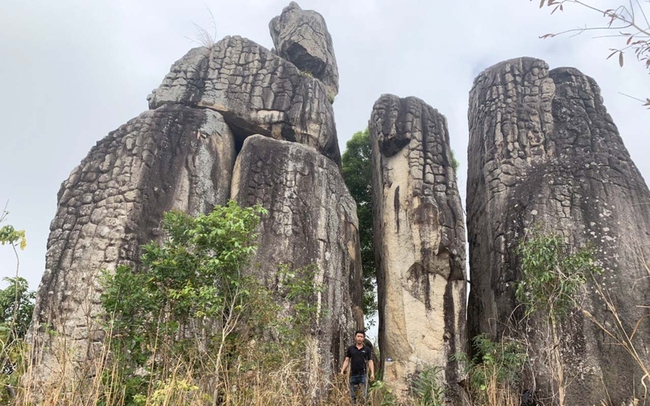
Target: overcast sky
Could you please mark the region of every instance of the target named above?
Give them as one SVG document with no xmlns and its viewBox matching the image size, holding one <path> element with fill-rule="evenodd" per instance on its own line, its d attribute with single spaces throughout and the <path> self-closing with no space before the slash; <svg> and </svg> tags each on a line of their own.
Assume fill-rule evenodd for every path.
<svg viewBox="0 0 650 406">
<path fill-rule="evenodd" d="M 267 24 L 289 1 L 259 0 L 0 0 L 0 204 L 9 203 L 9 223 L 27 231 L 28 247 L 20 253 L 21 273 L 35 290 L 44 270 L 45 247 L 60 185 L 99 139 L 148 108 L 145 97 L 162 82 L 172 63 L 197 44 L 190 39 L 199 37 L 193 23 L 211 30 L 210 7 L 217 27 L 217 40 L 226 35 L 242 35 L 270 49 L 272 45 Z M 594 34 L 541 40 L 540 35 L 586 24 L 600 24 L 599 17 L 576 5 L 552 16 L 549 9 L 539 10 L 539 0 L 450 0 L 446 1 L 404 0 L 300 0 L 301 8 L 317 10 L 324 16 L 333 39 L 340 72 L 340 91 L 334 105 L 341 152 L 353 133 L 366 127 L 373 103 L 382 93 L 420 97 L 448 118 L 452 146 L 460 163 L 460 188 L 465 197 L 468 92 L 476 75 L 487 67 L 506 59 L 528 55 L 546 60 L 551 68 L 572 65 L 595 79 L 601 87 L 608 110 L 613 117 L 632 156 L 645 178 L 650 179 L 650 161 L 646 156 L 650 149 L 650 112 L 620 92 L 641 98 L 650 97 L 650 75 L 630 54 L 623 69 L 614 60 L 604 60 L 617 40 L 609 38 L 594 39 Z M 0 277 L 15 275 L 15 260 L 9 247 L 0 247 Z M 615 7 L 619 2 L 595 1 L 605 7 Z"/>
</svg>

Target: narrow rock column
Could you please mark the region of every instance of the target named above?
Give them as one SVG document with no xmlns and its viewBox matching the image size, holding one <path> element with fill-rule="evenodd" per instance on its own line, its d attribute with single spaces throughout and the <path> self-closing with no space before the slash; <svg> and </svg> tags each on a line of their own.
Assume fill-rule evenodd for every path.
<svg viewBox="0 0 650 406">
<path fill-rule="evenodd" d="M 441 368 L 440 383 L 450 387 L 449 395 L 459 401 L 462 391 L 456 383 L 462 379 L 463 370 L 449 357 L 465 350 L 465 304 L 466 298 L 464 218 L 454 172 L 446 120 L 442 115 L 419 99 L 411 97 L 403 99 L 390 95 L 384 95 L 375 103 L 369 125 L 372 145 L 374 226 L 376 258 L 378 267 L 379 315 L 379 342 L 385 381 L 395 388 L 400 397 L 405 398 L 412 380 L 421 371 L 433 367 Z"/>
<path fill-rule="evenodd" d="M 281 282 L 278 275 L 279 268 L 285 264 L 298 271 L 313 267 L 315 291 L 312 300 L 317 307 L 315 324 L 311 330 L 309 344 L 305 351 L 305 368 L 308 378 L 305 384 L 316 404 L 326 392 L 327 383 L 339 368 L 355 330 L 364 320 L 354 317 L 352 309 L 362 305 L 361 265 L 356 204 L 347 189 L 337 165 L 314 149 L 297 143 L 277 140 L 259 135 L 254 135 L 247 138 L 237 159 L 232 182 L 232 198 L 244 207 L 259 204 L 268 210 L 268 215 L 262 218 L 259 230 L 258 249 L 248 272 L 263 281 L 271 288 L 276 288 Z M 294 304 L 287 300 L 286 306 L 290 307 Z"/>
<path fill-rule="evenodd" d="M 547 404 L 559 404 L 562 391 L 565 405 L 634 404 L 632 397 L 640 398 L 645 391 L 641 382 L 644 374 L 624 347 L 576 308 L 558 324 L 556 335 L 559 343 L 553 345 L 553 334 L 543 327 L 540 315 L 526 319 L 515 295 L 521 273 L 516 249 L 526 233 L 536 232 L 560 234 L 572 248 L 590 247 L 604 272 L 593 281 L 588 281 L 577 297 L 579 304 L 604 327 L 616 334 L 618 321 L 632 339 L 632 346 L 645 366 L 650 365 L 650 325 L 648 308 L 650 241 L 650 191 L 631 159 L 611 118 L 604 107 L 599 87 L 593 79 L 572 68 L 549 69 L 544 61 L 531 58 L 519 58 L 497 64 L 479 75 L 470 94 L 469 119 L 470 137 L 468 150 L 469 164 L 467 200 L 471 279 L 468 322 L 471 337 L 485 332 L 498 341 L 506 334 L 526 339 L 531 368 L 526 375 L 526 386 Z M 596 288 L 600 289 L 614 304 L 618 320 L 611 313 Z M 559 366 L 551 361 L 556 353 L 560 356 Z"/>
</svg>

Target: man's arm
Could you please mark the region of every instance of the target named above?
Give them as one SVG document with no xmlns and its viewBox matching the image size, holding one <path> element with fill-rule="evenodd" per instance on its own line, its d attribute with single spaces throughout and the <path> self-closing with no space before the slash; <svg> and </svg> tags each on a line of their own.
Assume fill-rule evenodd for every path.
<svg viewBox="0 0 650 406">
<path fill-rule="evenodd" d="M 371 374 L 370 376 L 370 380 L 373 381 L 375 380 L 374 368 L 374 364 L 372 359 L 371 358 L 368 362 L 369 368 Z"/>
<path fill-rule="evenodd" d="M 348 357 L 346 357 L 344 361 L 343 365 L 341 369 L 340 374 L 344 374 L 345 371 L 349 364 L 350 358 Z"/>
</svg>

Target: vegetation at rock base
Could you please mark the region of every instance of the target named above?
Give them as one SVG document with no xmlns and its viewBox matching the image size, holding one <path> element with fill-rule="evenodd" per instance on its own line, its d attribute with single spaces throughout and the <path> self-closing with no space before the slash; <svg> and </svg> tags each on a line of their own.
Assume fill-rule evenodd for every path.
<svg viewBox="0 0 650 406">
<path fill-rule="evenodd" d="M 150 243 L 142 248 L 142 266 L 136 271 L 124 266 L 104 274 L 102 303 L 107 313 L 103 360 L 93 381 L 56 389 L 42 405 L 194 405 L 217 404 L 231 405 L 304 404 L 310 397 L 304 371 L 315 366 L 305 362 L 305 348 L 310 346 L 310 335 L 318 312 L 313 296 L 324 288 L 313 284 L 315 267 L 295 269 L 288 265 L 281 266 L 277 273 L 278 287 L 270 289 L 241 274 L 255 251 L 256 227 L 264 210 L 258 207 L 242 208 L 232 202 L 208 214 L 193 218 L 178 212 L 167 213 L 163 225 L 166 235 L 162 243 Z M 516 295 L 525 308 L 525 317 L 542 317 L 551 337 L 558 321 L 574 310 L 583 311 L 576 299 L 585 283 L 601 271 L 588 248 L 574 249 L 559 235 L 543 233 L 536 228 L 529 232 L 516 249 L 521 273 Z M 497 343 L 485 334 L 473 338 L 475 354 L 471 360 L 464 354 L 456 354 L 457 360 L 467 365 L 465 387 L 472 405 L 521 405 L 523 396 L 530 396 L 523 382 L 524 371 L 530 372 L 526 342 L 505 335 Z M 2 404 L 29 405 L 28 388 L 20 388 L 20 376 L 29 370 L 28 350 L 22 340 L 33 304 L 33 295 L 22 278 L 10 278 L 10 287 L 0 291 L 0 321 L 22 326 L 14 336 L 11 351 L 7 351 L 5 329 L 0 329 L 3 347 Z M 447 388 L 440 384 L 441 369 L 434 366 L 411 378 L 412 390 L 405 404 L 424 406 L 443 405 L 447 400 Z M 349 405 L 347 379 L 333 379 L 326 383 L 330 389 L 322 400 L 323 405 Z M 402 405 L 388 384 L 378 379 L 371 387 L 369 405 Z M 602 322 L 585 313 L 588 318 L 627 349 L 634 361 L 639 362 L 629 332 L 605 327 Z M 558 374 L 558 388 L 565 378 Z M 550 362 L 560 362 L 559 358 L 549 357 Z M 19 302 L 14 301 L 18 290 Z M 20 237 L 12 242 L 20 244 Z"/>
<path fill-rule="evenodd" d="M 282 264 L 277 273 L 278 286 L 271 289 L 242 274 L 243 267 L 251 266 L 250 259 L 255 250 L 256 228 L 264 210 L 258 207 L 242 208 L 232 202 L 224 207 L 216 207 L 212 213 L 194 218 L 179 212 L 166 213 L 163 223 L 165 237 L 161 243 L 153 242 L 142 247 L 142 265 L 136 270 L 121 265 L 113 272 L 104 272 L 102 304 L 105 310 L 105 331 L 100 362 L 95 365 L 94 378 L 66 383 L 63 379 L 38 403 L 45 405 L 70 405 L 87 404 L 104 406 L 131 405 L 302 405 L 311 400 L 310 387 L 323 383 L 330 389 L 321 399 L 322 404 L 338 406 L 349 405 L 348 379 L 334 379 L 319 383 L 307 382 L 305 372 L 319 365 L 305 360 L 305 349 L 312 345 L 310 335 L 319 312 L 313 296 L 324 288 L 314 284 L 315 266 L 298 269 Z M 14 364 L 18 373 L 12 375 L 11 389 L 2 400 L 20 406 L 30 405 L 30 387 L 21 387 L 21 374 L 29 372 L 31 355 L 22 340 L 17 340 Z M 424 371 L 414 379 L 414 390 L 407 402 L 413 405 L 438 405 L 444 395 L 444 389 L 437 384 L 438 369 Z M 371 390 L 371 405 L 400 405 L 388 385 L 378 380 Z"/>
<path fill-rule="evenodd" d="M 498 342 L 494 341 L 486 334 L 481 334 L 473 338 L 472 343 L 475 355 L 472 359 L 468 359 L 467 355 L 463 353 L 455 355 L 456 359 L 466 365 L 466 389 L 473 405 L 485 405 L 520 406 L 521 376 L 527 360 L 526 348 L 524 342 L 508 337 L 504 337 Z"/>
<path fill-rule="evenodd" d="M 142 270 L 137 273 L 126 267 L 119 267 L 116 272 L 105 276 L 102 303 L 110 317 L 108 327 L 111 334 L 110 347 L 112 367 L 103 379 L 110 390 L 100 399 L 107 404 L 114 404 L 117 395 L 119 404 L 135 405 L 157 403 L 157 397 L 175 396 L 174 401 L 236 404 L 249 398 L 250 386 L 232 386 L 231 380 L 281 371 L 298 374 L 303 366 L 300 357 L 310 338 L 309 332 L 317 311 L 314 296 L 319 287 L 313 285 L 314 268 L 294 269 L 284 265 L 279 271 L 280 285 L 277 290 L 267 289 L 252 278 L 245 277 L 241 272 L 255 251 L 256 229 L 260 216 L 266 213 L 261 207 L 241 208 L 231 201 L 228 206 L 218 207 L 210 214 L 193 218 L 179 212 L 165 214 L 163 227 L 168 236 L 163 244 L 151 243 L 143 247 Z M 292 303 L 291 310 L 282 310 L 282 299 Z"/>
<path fill-rule="evenodd" d="M 16 256 L 16 277 L 6 277 L 2 280 L 8 284 L 4 289 L 0 289 L 0 404 L 7 404 L 15 394 L 15 389 L 18 385 L 20 376 L 24 371 L 24 357 L 26 349 L 23 339 L 31 322 L 32 314 L 34 308 L 35 292 L 29 290 L 27 281 L 23 278 L 18 276 L 20 265 L 18 253 L 18 249 L 23 250 L 26 246 L 25 230 L 16 230 L 12 225 L 5 225 L 0 228 L 0 245 L 9 245 L 13 250 Z M 5 222 L 9 213 L 4 209 L 0 215 L 0 223 Z"/>
</svg>

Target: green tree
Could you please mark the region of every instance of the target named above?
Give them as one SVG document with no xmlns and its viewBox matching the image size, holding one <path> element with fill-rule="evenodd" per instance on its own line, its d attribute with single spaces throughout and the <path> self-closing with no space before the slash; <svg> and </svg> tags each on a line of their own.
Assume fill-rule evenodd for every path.
<svg viewBox="0 0 650 406">
<path fill-rule="evenodd" d="M 35 295 L 35 291 L 29 291 L 28 281 L 21 277 L 16 277 L 12 278 L 6 277 L 2 279 L 9 284 L 5 289 L 0 289 L 0 329 L 4 328 L 11 332 L 14 337 L 20 339 L 24 337 L 30 324 L 34 307 Z"/>
<path fill-rule="evenodd" d="M 313 330 L 318 310 L 313 296 L 324 287 L 314 284 L 315 265 L 298 270 L 283 264 L 277 272 L 277 285 L 269 290 L 253 277 L 244 277 L 240 270 L 250 265 L 250 259 L 256 248 L 256 230 L 260 216 L 267 212 L 260 207 L 242 208 L 232 201 L 226 207 L 217 206 L 212 213 L 195 217 L 179 212 L 166 213 L 162 224 L 167 238 L 161 243 L 151 243 L 142 247 L 141 268 L 137 271 L 122 265 L 112 273 L 104 272 L 102 304 L 109 317 L 107 329 L 110 333 L 111 364 L 104 372 L 104 385 L 108 388 L 102 404 L 152 405 L 163 404 L 214 404 L 227 395 L 233 404 L 250 404 L 250 376 L 264 377 L 271 372 L 300 370 L 304 362 L 304 352 Z M 246 387 L 235 393 L 227 389 L 239 386 L 237 379 L 247 382 Z M 258 381 L 258 385 L 265 387 L 273 383 Z"/>
<path fill-rule="evenodd" d="M 19 381 L 20 375 L 23 371 L 26 347 L 22 340 L 31 322 L 32 314 L 34 306 L 35 292 L 29 291 L 27 280 L 18 276 L 20 265 L 18 251 L 26 247 L 25 230 L 16 230 L 12 225 L 5 225 L 0 228 L 0 245 L 9 245 L 13 249 L 16 259 L 16 275 L 12 278 L 6 277 L 2 279 L 9 284 L 6 288 L 0 290 L 0 404 L 9 404 L 15 395 L 15 388 Z M 0 214 L 0 223 L 4 222 L 9 214 L 5 208 Z"/>
<path fill-rule="evenodd" d="M 371 163 L 371 149 L 369 133 L 369 128 L 354 134 L 346 145 L 346 150 L 342 156 L 343 177 L 348 188 L 357 205 L 363 274 L 364 301 L 363 310 L 365 315 L 371 315 L 378 309 L 375 295 L 376 277 L 376 271 L 374 255 L 373 229 Z"/>
<path fill-rule="evenodd" d="M 16 274 L 14 278 L 6 278 L 2 279 L 10 285 L 3 290 L 0 290 L 0 326 L 11 331 L 10 338 L 22 338 L 27 330 L 28 326 L 31 321 L 31 315 L 33 308 L 33 301 L 36 293 L 28 291 L 28 284 L 26 280 L 18 276 L 20 265 L 18 253 L 18 248 L 23 251 L 26 246 L 25 230 L 17 230 L 11 225 L 5 225 L 0 228 L 0 245 L 9 245 L 13 249 L 16 259 Z M 0 223 L 5 221 L 9 213 L 5 208 L 0 215 Z"/>
<path fill-rule="evenodd" d="M 165 213 L 163 224 L 167 237 L 163 244 L 151 243 L 143 246 L 142 268 L 138 273 L 125 266 L 119 266 L 113 274 L 104 273 L 102 301 L 103 307 L 110 316 L 111 347 L 122 374 L 117 381 L 112 375 L 113 384 L 124 388 L 126 403 L 137 404 L 153 381 L 165 382 L 170 366 L 168 360 L 172 359 L 192 371 L 192 365 L 209 364 L 214 366 L 215 388 L 219 386 L 226 346 L 231 335 L 240 322 L 251 299 L 252 288 L 241 275 L 241 270 L 255 251 L 256 229 L 261 214 L 266 211 L 260 207 L 242 208 L 232 201 L 226 206 L 217 206 L 212 213 L 194 218 L 182 212 Z"/>
</svg>

